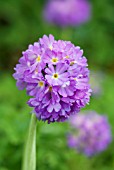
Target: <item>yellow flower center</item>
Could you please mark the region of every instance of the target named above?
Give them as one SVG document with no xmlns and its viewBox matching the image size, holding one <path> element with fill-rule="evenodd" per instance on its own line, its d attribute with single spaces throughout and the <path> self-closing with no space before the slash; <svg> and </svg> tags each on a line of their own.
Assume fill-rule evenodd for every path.
<svg viewBox="0 0 114 170">
<path fill-rule="evenodd" d="M 53 78 L 57 79 L 58 78 L 58 74 L 56 72 L 53 76 Z"/>
<path fill-rule="evenodd" d="M 77 80 L 75 77 L 74 80 Z"/>
<path fill-rule="evenodd" d="M 36 59 L 37 62 L 40 62 L 41 60 L 41 56 L 38 56 Z"/>
<path fill-rule="evenodd" d="M 57 61 L 58 63 L 58 58 L 52 58 L 52 62 L 56 63 Z"/>
<path fill-rule="evenodd" d="M 66 56 L 66 58 L 69 58 L 69 56 Z"/>
<path fill-rule="evenodd" d="M 49 89 L 50 93 L 52 90 L 52 86 L 50 86 Z"/>
<path fill-rule="evenodd" d="M 38 84 L 41 88 L 42 87 L 44 86 L 44 83 L 41 81 L 39 81 Z"/>
<path fill-rule="evenodd" d="M 70 65 L 71 66 L 75 63 L 73 62 L 71 62 Z"/>
</svg>

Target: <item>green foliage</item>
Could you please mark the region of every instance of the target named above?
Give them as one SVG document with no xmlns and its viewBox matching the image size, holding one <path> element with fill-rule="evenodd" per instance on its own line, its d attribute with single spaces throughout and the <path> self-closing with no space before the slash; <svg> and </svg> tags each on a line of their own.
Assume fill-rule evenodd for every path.
<svg viewBox="0 0 114 170">
<path fill-rule="evenodd" d="M 29 107 L 26 104 L 27 98 L 25 93 L 18 92 L 18 91 L 15 86 L 15 83 L 12 77 L 12 75 L 6 76 L 4 73 L 4 76 L 1 76 L 0 91 L 0 134 L 1 138 L 0 143 L 0 167 L 1 169 L 1 164 L 5 169 L 5 167 L 9 168 L 14 169 L 13 167 L 16 167 L 17 162 L 21 159 L 22 155 L 22 153 L 20 152 L 18 152 L 18 150 L 22 151 L 21 145 L 26 135 L 25 136 L 28 127 L 29 119 L 29 114 L 26 114 L 30 112 L 30 111 Z"/>
<path fill-rule="evenodd" d="M 1 79 L 0 88 L 0 147 L 0 170 L 14 170 L 12 169 L 20 170 L 25 140 L 27 136 L 28 128 L 29 125 L 31 108 L 28 107 L 26 103 L 28 99 L 26 93 L 22 91 L 18 91 L 15 85 L 15 82 L 10 74 L 3 74 L 0 78 Z M 69 128 L 68 123 L 59 123 L 49 124 L 38 121 L 37 132 L 37 169 L 45 170 L 49 169 L 50 170 L 75 170 L 73 169 L 80 170 L 112 170 L 114 166 L 114 153 L 113 155 L 114 140 L 110 145 L 107 150 L 102 153 L 91 158 L 87 158 L 87 157 L 81 154 L 76 153 L 76 151 L 72 149 L 68 148 L 66 139 Z M 90 105 L 86 107 L 86 110 L 95 110 L 100 113 L 107 114 L 110 124 L 111 124 L 112 134 L 114 134 L 114 130 L 113 107 L 113 100 L 112 96 L 114 84 L 113 77 L 106 75 L 103 84 L 103 89 L 104 93 L 99 97 L 96 98 L 92 97 Z"/>
<path fill-rule="evenodd" d="M 81 46 L 85 50 L 85 55 L 89 58 L 89 62 L 94 65 L 104 68 L 104 67 L 109 68 L 109 67 L 113 68 L 112 62 L 114 62 L 114 49 L 113 51 L 114 42 L 113 38 L 114 32 L 114 19 L 113 15 L 114 1 L 112 0 L 91 0 L 92 8 L 92 12 L 90 21 L 78 27 L 61 29 L 61 28 L 51 25 L 45 22 L 42 16 L 42 12 L 45 1 L 41 0 L 36 0 L 32 2 L 25 0 L 8 0 L 6 1 L 0 1 L 0 49 L 1 53 L 0 62 L 0 67 L 4 68 L 8 68 L 12 69 L 18 59 L 21 55 L 21 51 L 26 49 L 28 44 L 32 43 L 44 34 L 48 34 L 52 33 L 57 39 L 61 39 L 61 38 L 72 41 L 76 44 Z M 11 59 L 7 63 L 7 57 Z"/>
</svg>

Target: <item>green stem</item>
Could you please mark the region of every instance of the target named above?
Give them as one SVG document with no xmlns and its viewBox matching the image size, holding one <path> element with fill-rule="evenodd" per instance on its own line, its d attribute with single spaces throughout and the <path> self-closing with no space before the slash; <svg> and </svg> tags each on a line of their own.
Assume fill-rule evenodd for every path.
<svg viewBox="0 0 114 170">
<path fill-rule="evenodd" d="M 33 114 L 32 113 L 31 120 L 29 128 L 28 136 L 27 141 L 25 147 L 24 155 L 23 160 L 22 170 L 36 170 L 36 125 L 37 121 L 36 116 L 37 115 Z"/>
</svg>

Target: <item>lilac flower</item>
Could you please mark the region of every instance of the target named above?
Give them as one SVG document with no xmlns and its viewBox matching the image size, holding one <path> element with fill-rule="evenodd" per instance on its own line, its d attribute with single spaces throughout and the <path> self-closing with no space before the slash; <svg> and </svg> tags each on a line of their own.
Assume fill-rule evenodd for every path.
<svg viewBox="0 0 114 170">
<path fill-rule="evenodd" d="M 73 25 L 71 26 L 78 25 L 79 25 L 89 20 L 91 14 L 90 13 L 90 3 L 86 0 L 49 0 L 44 9 L 44 17 L 48 22 L 59 25 L 60 26 L 68 26 Z"/>
<path fill-rule="evenodd" d="M 91 94 L 91 90 L 89 84 L 89 71 L 87 67 L 87 59 L 83 56 L 83 52 L 79 47 L 75 47 L 70 41 L 66 41 L 58 40 L 57 42 L 51 34 L 48 38 L 45 34 L 42 39 L 40 37 L 39 41 L 34 43 L 34 45 L 30 45 L 26 51 L 21 54 L 23 54 L 19 61 L 19 64 L 16 65 L 15 72 L 13 76 L 17 81 L 17 85 L 20 90 L 25 88 L 29 96 L 32 96 L 28 102 L 29 106 L 33 107 L 37 117 L 39 120 L 48 121 L 48 123 L 58 121 L 64 121 L 69 118 L 70 115 L 74 114 L 79 112 L 81 108 L 85 107 L 85 105 L 89 103 L 90 96 Z"/>
<path fill-rule="evenodd" d="M 91 156 L 105 150 L 111 141 L 111 133 L 109 124 L 107 118 L 104 116 L 99 115 L 94 111 L 89 111 L 88 114 L 80 114 L 76 116 L 72 116 L 70 120 L 70 124 L 72 128 L 73 132 L 68 134 L 68 145 L 73 148 L 74 148 L 79 152 L 81 152 L 87 155 L 87 156 Z"/>
</svg>

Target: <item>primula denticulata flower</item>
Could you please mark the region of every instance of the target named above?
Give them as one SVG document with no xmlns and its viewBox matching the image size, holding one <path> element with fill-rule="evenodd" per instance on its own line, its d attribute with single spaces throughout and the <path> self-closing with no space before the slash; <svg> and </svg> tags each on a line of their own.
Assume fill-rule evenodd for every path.
<svg viewBox="0 0 114 170">
<path fill-rule="evenodd" d="M 70 41 L 66 41 L 58 40 L 57 42 L 51 34 L 48 38 L 45 34 L 42 39 L 40 37 L 39 41 L 34 43 L 34 45 L 29 45 L 28 49 L 22 53 L 22 57 L 19 60 L 19 64 L 16 65 L 15 72 L 13 76 L 17 81 L 17 85 L 20 90 L 26 89 L 28 95 L 33 97 L 28 101 L 28 105 L 34 108 L 34 112 L 36 113 L 37 118 L 44 121 L 48 120 L 48 123 L 58 121 L 64 121 L 69 118 L 70 115 L 75 114 L 79 112 L 81 108 L 85 107 L 85 105 L 89 103 L 91 91 L 89 84 L 89 71 L 87 67 L 87 59 L 83 55 L 83 51 L 78 46 L 74 46 Z"/>
<path fill-rule="evenodd" d="M 48 0 L 48 1 L 45 6 L 44 9 L 43 13 L 45 20 L 49 22 L 63 27 L 66 26 L 76 26 L 81 24 L 84 23 L 90 19 L 91 15 L 91 5 L 88 0 Z"/>
<path fill-rule="evenodd" d="M 110 126 L 106 117 L 98 114 L 94 111 L 90 111 L 86 113 L 88 114 L 81 114 L 81 113 L 75 116 L 72 116 L 70 120 L 71 131 L 68 136 L 68 143 L 69 147 L 74 148 L 79 152 L 83 153 L 88 156 L 91 156 L 100 152 L 106 149 L 111 141 L 111 133 Z"/>
</svg>

